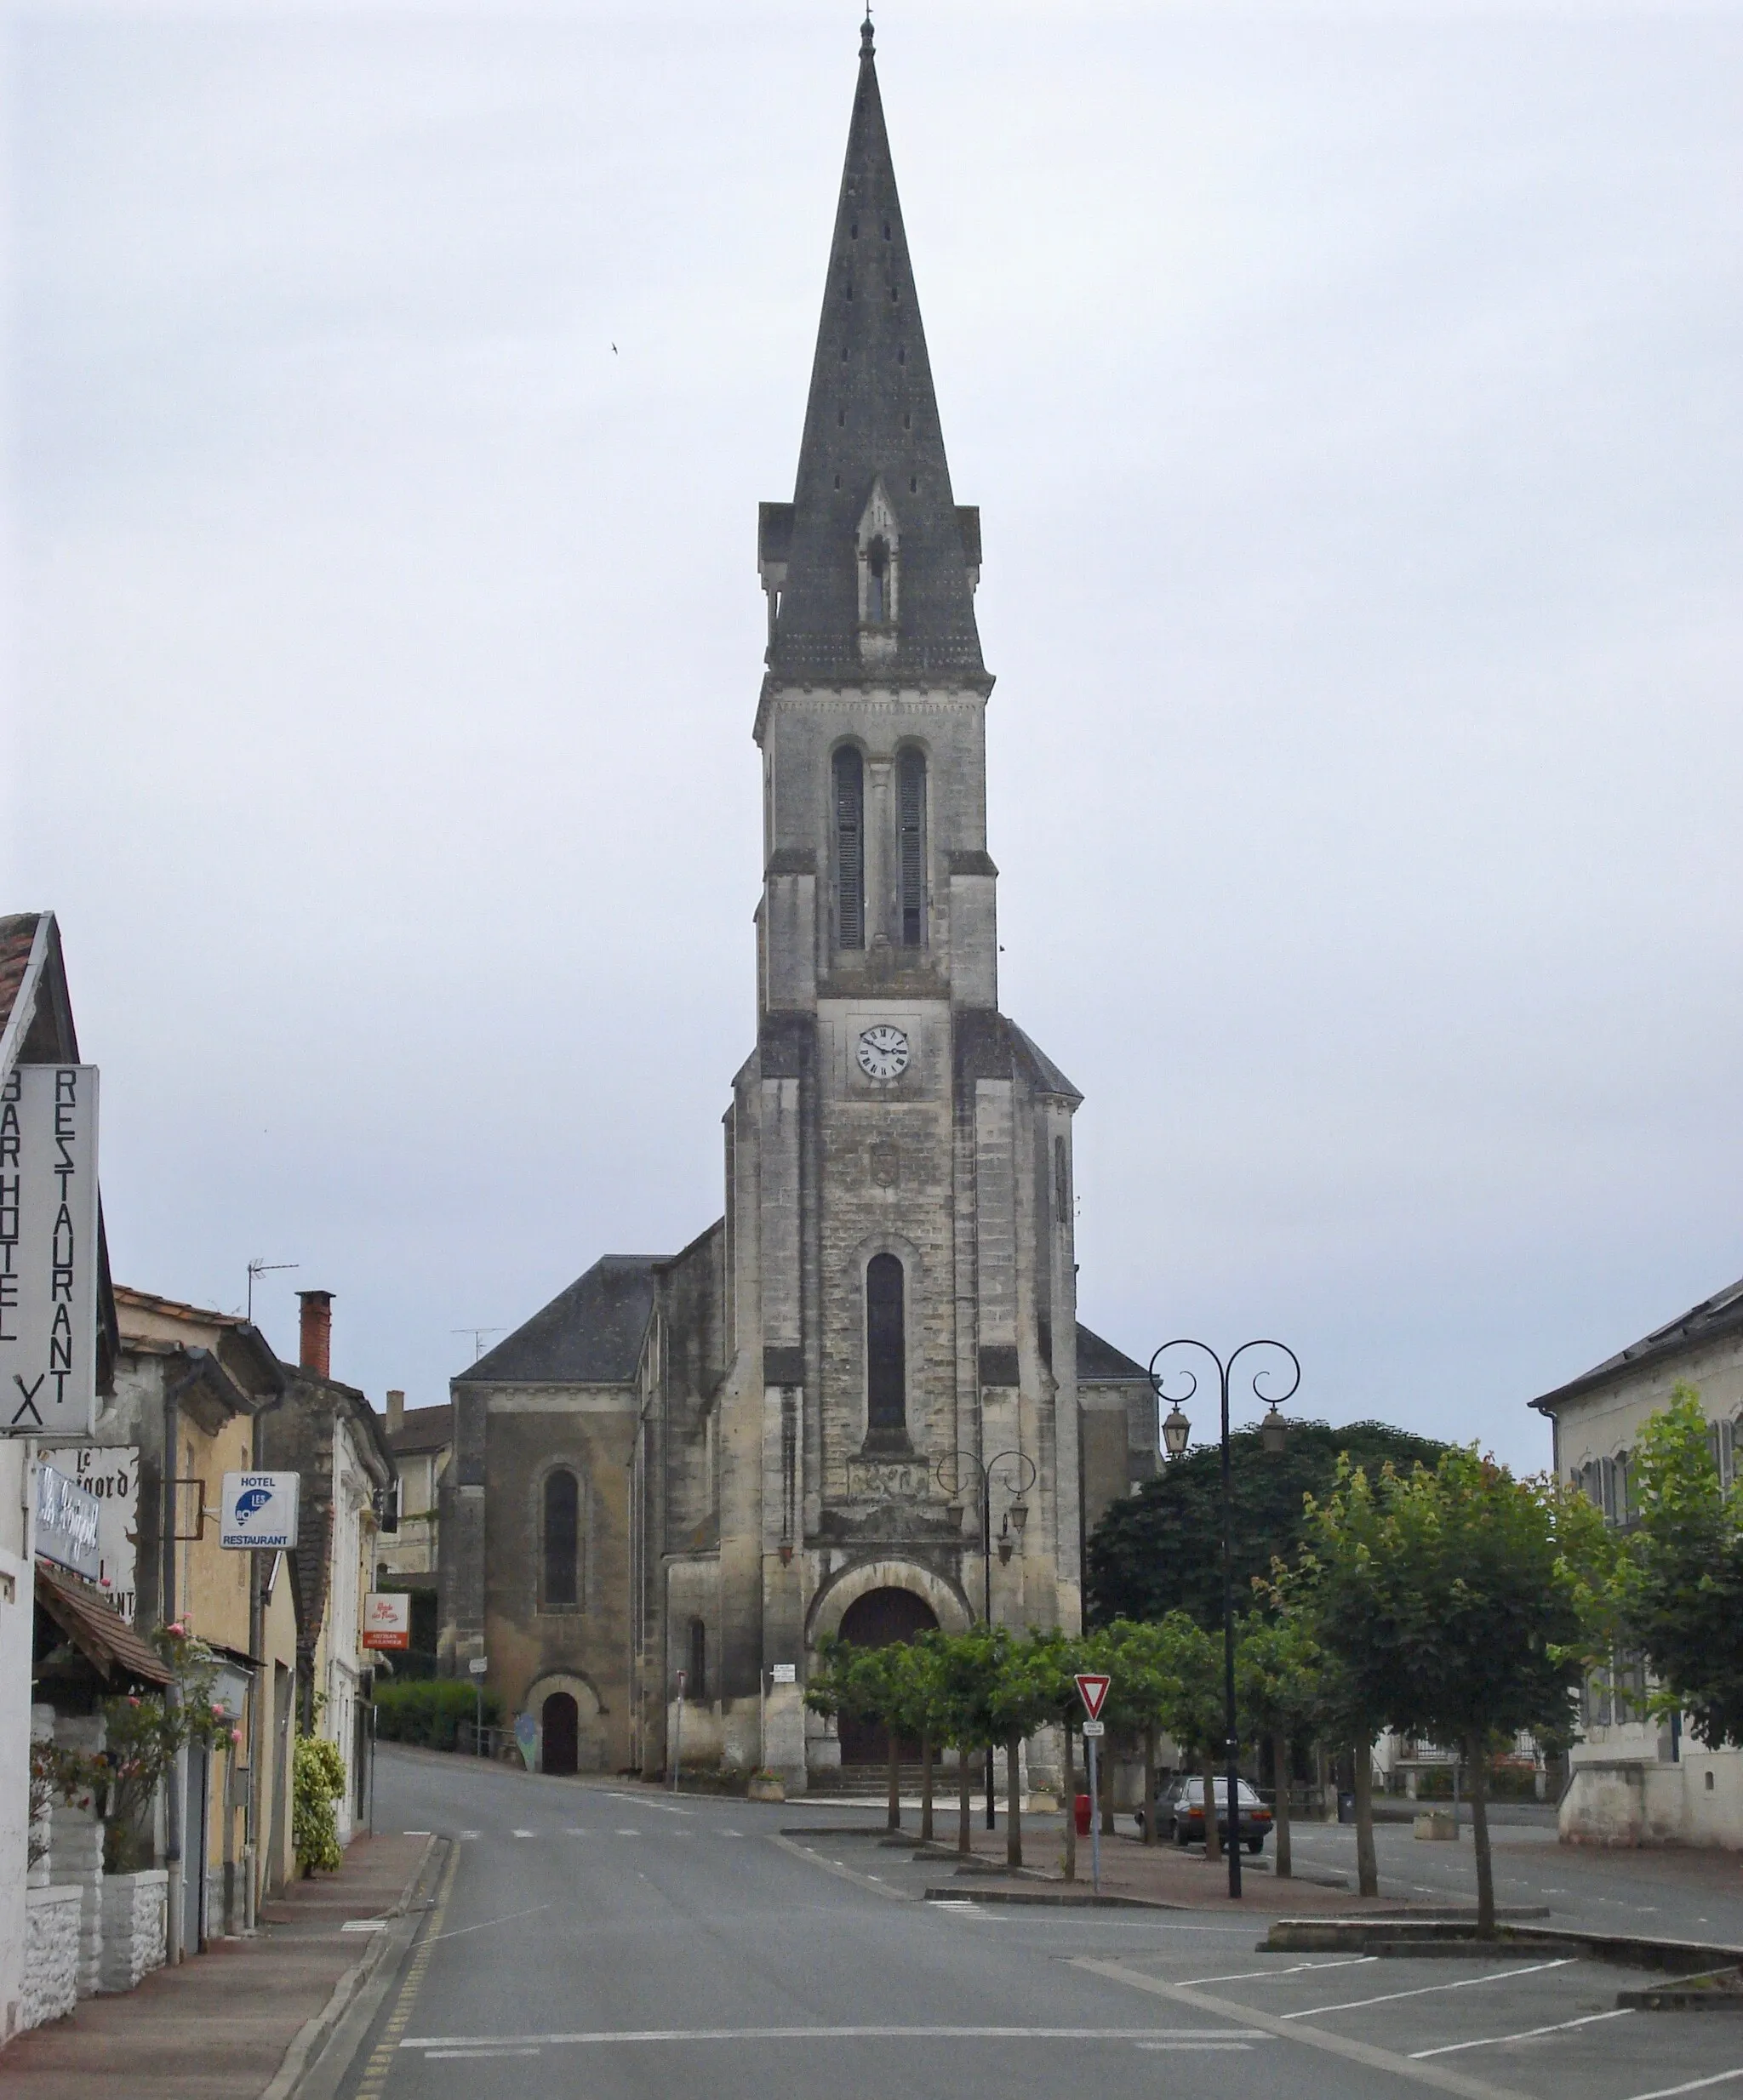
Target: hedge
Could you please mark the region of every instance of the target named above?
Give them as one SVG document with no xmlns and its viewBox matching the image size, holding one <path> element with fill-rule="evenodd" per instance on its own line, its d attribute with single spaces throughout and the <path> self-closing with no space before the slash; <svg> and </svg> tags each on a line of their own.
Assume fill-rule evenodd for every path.
<svg viewBox="0 0 1743 2100">
<path fill-rule="evenodd" d="M 446 1750 L 454 1749 L 459 1724 L 474 1722 L 478 1710 L 477 1693 L 471 1682 L 449 1679 L 383 1684 L 378 1680 L 374 1697 L 378 1737 Z M 500 1726 L 504 1712 L 500 1696 L 487 1690 L 482 1697 L 485 1726 Z"/>
</svg>

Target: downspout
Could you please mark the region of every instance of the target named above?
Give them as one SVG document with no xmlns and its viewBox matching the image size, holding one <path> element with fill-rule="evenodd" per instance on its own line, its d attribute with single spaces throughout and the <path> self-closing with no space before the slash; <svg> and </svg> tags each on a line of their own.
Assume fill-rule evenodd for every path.
<svg viewBox="0 0 1743 2100">
<path fill-rule="evenodd" d="M 166 1941 L 166 1964 L 174 1966 L 184 1959 L 182 1824 L 185 1751 L 178 1751 L 165 1777 L 165 1856 L 168 1909 Z M 159 1605 L 164 1626 L 175 1623 L 175 1546 L 177 1453 L 179 1447 L 179 1395 L 190 1373 L 173 1382 L 166 1382 L 163 1394 L 164 1518 L 159 1542 L 162 1558 Z M 173 1709 L 180 1705 L 180 1686 L 172 1682 L 166 1692 L 166 1703 Z"/>
</svg>

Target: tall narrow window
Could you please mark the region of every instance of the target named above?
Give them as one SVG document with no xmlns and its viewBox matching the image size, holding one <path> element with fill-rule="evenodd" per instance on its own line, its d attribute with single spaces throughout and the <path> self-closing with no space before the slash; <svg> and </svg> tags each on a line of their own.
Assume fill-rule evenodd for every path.
<svg viewBox="0 0 1743 2100">
<path fill-rule="evenodd" d="M 689 1621 L 689 1662 L 687 1675 L 686 1696 L 689 1700 L 700 1702 L 706 1698 L 706 1633 L 705 1622 L 700 1618 L 694 1618 Z"/>
<path fill-rule="evenodd" d="M 843 949 L 861 949 L 865 944 L 864 770 L 860 751 L 851 746 L 843 746 L 836 752 L 833 763 L 833 787 L 835 805 L 837 944 Z"/>
<path fill-rule="evenodd" d="M 898 762 L 898 869 L 901 945 L 914 948 L 924 945 L 926 872 L 925 836 L 926 764 L 924 755 L 910 748 L 902 751 Z"/>
<path fill-rule="evenodd" d="M 869 625 L 884 625 L 890 618 L 889 593 L 890 553 L 888 542 L 881 536 L 872 538 L 866 553 L 867 585 L 866 618 Z"/>
<path fill-rule="evenodd" d="M 1054 1167 L 1055 1220 L 1061 1226 L 1070 1224 L 1072 1215 L 1069 1182 L 1069 1165 L 1066 1143 L 1064 1136 L 1055 1136 L 1054 1143 Z"/>
<path fill-rule="evenodd" d="M 904 1282 L 903 1267 L 897 1256 L 886 1253 L 875 1255 L 868 1264 L 866 1280 L 867 1365 L 868 1440 L 900 1438 L 906 1428 L 906 1366 Z"/>
<path fill-rule="evenodd" d="M 561 1468 L 548 1475 L 544 1487 L 544 1602 L 546 1608 L 572 1606 L 579 1601 L 579 1483 L 574 1472 Z"/>
</svg>

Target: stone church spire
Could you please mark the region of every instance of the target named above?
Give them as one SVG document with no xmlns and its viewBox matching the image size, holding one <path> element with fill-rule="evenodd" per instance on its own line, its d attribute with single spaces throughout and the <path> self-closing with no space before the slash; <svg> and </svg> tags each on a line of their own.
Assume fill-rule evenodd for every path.
<svg viewBox="0 0 1743 2100">
<path fill-rule="evenodd" d="M 979 564 L 978 514 L 955 505 L 882 106 L 869 18 L 863 27 L 860 66 L 792 505 L 763 505 L 762 567 L 771 596 L 769 672 L 778 682 L 913 682 L 987 684 L 974 613 L 973 586 Z"/>
</svg>

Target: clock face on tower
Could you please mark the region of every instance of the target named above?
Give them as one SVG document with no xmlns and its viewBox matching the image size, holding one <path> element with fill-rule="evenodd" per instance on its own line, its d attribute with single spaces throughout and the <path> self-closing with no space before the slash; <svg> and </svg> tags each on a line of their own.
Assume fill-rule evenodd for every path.
<svg viewBox="0 0 1743 2100">
<path fill-rule="evenodd" d="M 861 1070 L 871 1078 L 882 1081 L 895 1079 L 908 1067 L 911 1053 L 908 1037 L 901 1029 L 889 1024 L 877 1024 L 863 1031 L 858 1039 L 857 1059 Z"/>
</svg>

